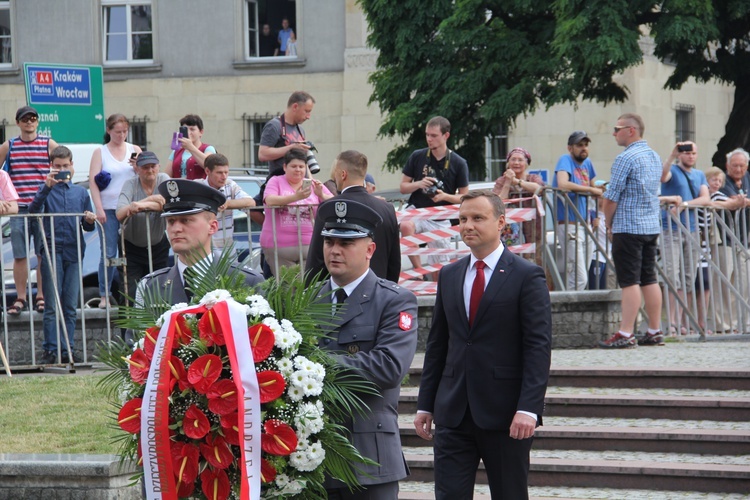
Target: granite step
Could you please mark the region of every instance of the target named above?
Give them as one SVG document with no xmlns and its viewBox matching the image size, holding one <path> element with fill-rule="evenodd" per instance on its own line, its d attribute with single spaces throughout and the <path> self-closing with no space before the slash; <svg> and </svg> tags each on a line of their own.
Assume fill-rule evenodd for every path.
<svg viewBox="0 0 750 500">
<path fill-rule="evenodd" d="M 553 426 L 545 425 L 536 430 L 534 438 L 534 449 L 557 450 L 622 451 L 632 451 L 662 453 L 700 454 L 717 455 L 750 455 L 750 430 L 693 430 L 661 428 L 651 429 L 624 427 L 599 427 Z M 432 442 L 418 437 L 413 425 L 406 423 L 399 423 L 402 446 L 409 447 L 432 446 Z"/>
<path fill-rule="evenodd" d="M 532 454 L 529 477 L 529 486 L 540 486 L 630 489 L 704 492 L 713 493 L 747 493 L 750 489 L 750 465 L 734 465 L 723 463 L 656 462 L 647 458 L 639 460 L 606 460 L 599 458 L 580 459 L 570 458 L 539 458 Z M 420 454 L 406 453 L 405 457 L 411 471 L 410 481 L 432 482 L 434 478 L 433 461 L 431 451 Z M 487 480 L 483 465 L 481 462 L 477 474 L 477 483 L 486 484 Z"/>
<path fill-rule="evenodd" d="M 633 396 L 584 394 L 548 394 L 545 399 L 545 416 L 585 417 L 604 418 L 634 418 L 707 420 L 730 421 L 750 421 L 750 398 L 742 397 L 700 396 L 674 396 L 656 395 L 652 396 L 638 395 Z M 399 414 L 416 414 L 418 389 L 405 387 L 401 391 L 399 402 Z"/>
<path fill-rule="evenodd" d="M 643 368 L 613 368 L 603 369 L 596 367 L 557 367 L 553 366 L 550 370 L 549 386 L 622 388 L 671 389 L 750 390 L 750 370 L 726 369 L 665 369 Z M 422 374 L 421 358 L 417 358 L 410 368 L 408 377 L 405 381 L 404 387 L 418 387 Z"/>
</svg>

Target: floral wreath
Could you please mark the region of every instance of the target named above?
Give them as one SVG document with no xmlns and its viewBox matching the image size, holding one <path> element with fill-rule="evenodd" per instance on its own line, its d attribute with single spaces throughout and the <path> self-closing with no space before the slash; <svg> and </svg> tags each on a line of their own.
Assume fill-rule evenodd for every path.
<svg viewBox="0 0 750 500">
<path fill-rule="evenodd" d="M 103 380 L 114 402 L 121 460 L 133 460 L 143 467 L 143 479 L 148 499 L 204 498 L 211 500 L 265 498 L 325 498 L 324 477 L 331 476 L 354 488 L 358 485 L 355 474 L 357 464 L 373 464 L 351 445 L 345 428 L 338 423 L 366 409 L 359 395 L 376 393 L 376 389 L 361 376 L 338 365 L 331 355 L 317 346 L 322 335 L 320 325 L 330 322 L 330 304 L 315 303 L 322 284 L 307 286 L 291 268 L 278 279 L 263 283 L 265 297 L 238 285 L 238 273 L 230 271 L 223 255 L 219 265 L 197 277 L 190 288 L 203 292 L 213 284 L 227 285 L 233 292 L 221 288 L 205 292 L 194 304 L 169 304 L 157 296 L 144 299 L 151 307 L 127 308 L 121 325 L 131 327 L 137 340 L 131 349 L 122 341 L 100 348 L 98 357 L 113 370 Z"/>
</svg>

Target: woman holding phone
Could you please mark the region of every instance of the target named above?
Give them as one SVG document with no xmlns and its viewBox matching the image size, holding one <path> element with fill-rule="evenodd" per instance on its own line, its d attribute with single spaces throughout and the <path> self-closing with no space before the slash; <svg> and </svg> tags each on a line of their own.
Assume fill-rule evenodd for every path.
<svg viewBox="0 0 750 500">
<path fill-rule="evenodd" d="M 207 156 L 217 152 L 214 147 L 202 142 L 204 127 L 201 116 L 190 114 L 183 117 L 180 121 L 180 128 L 175 151 L 170 154 L 169 159 L 172 166 L 171 177 L 176 178 L 185 178 L 189 180 L 206 179 L 206 173 L 203 166 Z"/>
<path fill-rule="evenodd" d="M 136 176 L 135 167 L 135 156 L 142 151 L 139 147 L 127 142 L 129 120 L 122 114 L 114 114 L 107 117 L 106 126 L 105 143 L 93 152 L 89 172 L 89 187 L 98 222 L 97 227 L 101 241 L 104 242 L 105 251 L 101 252 L 98 275 L 100 298 L 99 308 L 106 308 L 108 302 L 107 291 L 111 289 L 115 266 L 108 266 L 105 279 L 104 259 L 114 259 L 118 256 L 119 231 L 120 225 L 115 214 L 121 189 L 126 181 Z"/>
<path fill-rule="evenodd" d="M 264 195 L 264 202 L 266 217 L 262 228 L 260 240 L 266 260 L 274 276 L 278 276 L 277 272 L 279 268 L 298 264 L 304 269 L 309 244 L 312 236 L 314 213 L 320 203 L 334 196 L 320 181 L 307 177 L 306 150 L 290 149 L 284 157 L 284 174 L 269 178 Z"/>
</svg>

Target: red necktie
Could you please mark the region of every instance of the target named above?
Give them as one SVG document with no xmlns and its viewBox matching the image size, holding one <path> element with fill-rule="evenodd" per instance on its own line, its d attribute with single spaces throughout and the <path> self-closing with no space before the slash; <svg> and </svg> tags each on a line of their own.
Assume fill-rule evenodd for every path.
<svg viewBox="0 0 750 500">
<path fill-rule="evenodd" d="M 483 269 L 485 268 L 485 263 L 479 259 L 475 264 L 476 270 L 476 275 L 473 282 L 471 291 L 469 317 L 469 325 L 472 326 L 485 288 L 485 277 Z"/>
</svg>

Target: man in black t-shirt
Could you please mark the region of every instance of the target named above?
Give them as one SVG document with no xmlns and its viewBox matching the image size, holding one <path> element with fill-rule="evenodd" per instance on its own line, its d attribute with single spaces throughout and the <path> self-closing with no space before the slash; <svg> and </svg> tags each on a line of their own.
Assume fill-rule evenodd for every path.
<svg viewBox="0 0 750 500">
<path fill-rule="evenodd" d="M 410 194 L 409 208 L 422 208 L 460 203 L 460 197 L 468 192 L 468 165 L 462 157 L 447 147 L 447 141 L 450 136 L 450 123 L 445 117 L 437 116 L 429 120 L 426 127 L 426 136 L 427 148 L 413 151 L 404 168 L 400 189 L 401 194 Z M 400 225 L 402 237 L 437 229 L 450 227 L 450 221 L 419 220 L 415 222 L 408 221 Z M 431 248 L 447 248 L 450 243 L 448 239 L 434 241 L 426 245 Z M 450 260 L 447 256 L 430 256 L 427 261 L 432 263 Z M 421 260 L 419 256 L 410 256 L 413 267 L 421 267 Z"/>
</svg>

